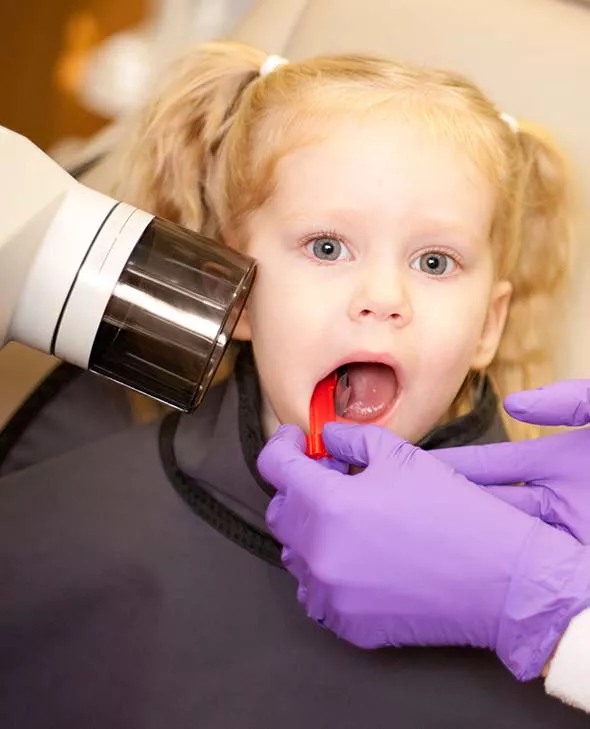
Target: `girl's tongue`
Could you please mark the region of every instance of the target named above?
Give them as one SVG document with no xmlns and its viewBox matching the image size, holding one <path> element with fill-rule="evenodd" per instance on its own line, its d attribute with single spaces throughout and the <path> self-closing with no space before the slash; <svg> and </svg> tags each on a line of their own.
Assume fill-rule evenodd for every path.
<svg viewBox="0 0 590 729">
<path fill-rule="evenodd" d="M 357 422 L 369 422 L 377 420 L 381 417 L 392 407 L 398 392 L 398 385 L 396 376 L 392 368 L 380 363 L 351 363 L 338 370 L 338 380 L 335 396 L 335 402 L 336 414 L 340 417 Z"/>
</svg>

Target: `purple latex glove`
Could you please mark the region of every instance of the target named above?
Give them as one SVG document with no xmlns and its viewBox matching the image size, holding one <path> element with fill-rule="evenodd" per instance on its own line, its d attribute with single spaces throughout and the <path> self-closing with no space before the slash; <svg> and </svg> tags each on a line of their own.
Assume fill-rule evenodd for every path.
<svg viewBox="0 0 590 729">
<path fill-rule="evenodd" d="M 279 490 L 266 512 L 269 527 L 284 547 L 283 562 L 299 583 L 298 597 L 311 617 L 351 643 L 365 648 L 408 645 L 466 645 L 492 649 L 515 675 L 524 680 L 538 676 L 572 617 L 590 605 L 590 550 L 570 536 L 500 500 L 429 454 L 415 447 L 382 428 L 331 423 L 324 429 L 324 441 L 330 453 L 341 461 L 367 468 L 357 475 L 343 475 L 305 457 L 305 435 L 295 426 L 283 426 L 264 448 L 259 458 L 260 473 Z"/>
<path fill-rule="evenodd" d="M 472 481 L 489 487 L 490 492 L 526 512 L 569 532 L 584 544 L 590 544 L 590 428 L 582 429 L 540 438 L 535 440 L 447 449 L 433 451 L 433 455 L 452 466 Z M 504 404 L 507 412 L 517 419 L 535 424 L 579 426 L 590 424 L 590 380 L 569 380 L 555 383 L 547 387 L 516 393 L 507 397 Z M 523 482 L 528 488 L 500 484 L 513 484 Z"/>
</svg>

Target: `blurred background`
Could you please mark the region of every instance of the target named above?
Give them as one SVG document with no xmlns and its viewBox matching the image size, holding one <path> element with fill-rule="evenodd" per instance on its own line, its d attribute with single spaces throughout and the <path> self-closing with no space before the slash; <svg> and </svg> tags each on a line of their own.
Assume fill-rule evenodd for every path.
<svg viewBox="0 0 590 729">
<path fill-rule="evenodd" d="M 25 0 L 1 0 L 0 9 L 0 123 L 24 134 L 43 149 L 57 156 L 64 156 L 83 140 L 89 138 L 138 103 L 152 75 L 184 46 L 231 31 L 251 4 L 250 0 Z"/>
</svg>

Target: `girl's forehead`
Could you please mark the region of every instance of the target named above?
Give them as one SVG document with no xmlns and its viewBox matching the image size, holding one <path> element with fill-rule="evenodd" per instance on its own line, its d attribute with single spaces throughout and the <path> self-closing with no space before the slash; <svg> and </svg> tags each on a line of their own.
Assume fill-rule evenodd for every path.
<svg viewBox="0 0 590 729">
<path fill-rule="evenodd" d="M 250 170 L 250 189 L 260 192 L 256 203 L 250 207 L 250 215 L 279 218 L 307 218 L 315 211 L 356 211 L 361 215 L 381 214 L 389 220 L 423 216 L 425 210 L 434 220 L 461 220 L 479 232 L 489 230 L 503 194 L 501 184 L 504 163 L 500 149 L 493 150 L 496 139 L 478 120 L 465 119 L 465 126 L 444 123 L 444 116 L 425 119 L 413 110 L 398 114 L 396 107 L 387 104 L 366 110 L 361 114 L 347 113 L 344 109 L 329 115 L 322 104 L 311 114 L 292 113 L 276 118 L 258 141 Z"/>
<path fill-rule="evenodd" d="M 430 134 L 422 129 L 404 121 L 377 118 L 364 121 L 349 119 L 334 120 L 321 136 L 300 145 L 295 145 L 278 160 L 276 168 L 277 183 L 282 187 L 319 188 L 329 194 L 331 190 L 348 186 L 357 188 L 359 184 L 373 186 L 371 192 L 396 180 L 403 186 L 419 185 L 429 187 L 441 176 L 446 179 L 446 184 L 481 187 L 485 178 L 467 150 L 448 140 Z"/>
<path fill-rule="evenodd" d="M 493 188 L 466 155 L 460 153 L 451 145 L 428 139 L 411 127 L 384 123 L 361 125 L 351 120 L 332 125 L 332 133 L 311 144 L 296 148 L 277 163 L 273 193 L 264 206 L 269 214 L 278 216 L 282 221 L 303 224 L 313 218 L 356 229 L 366 228 L 370 217 L 393 226 L 429 219 L 454 228 L 467 226 L 479 237 L 489 228 L 495 197 Z"/>
</svg>

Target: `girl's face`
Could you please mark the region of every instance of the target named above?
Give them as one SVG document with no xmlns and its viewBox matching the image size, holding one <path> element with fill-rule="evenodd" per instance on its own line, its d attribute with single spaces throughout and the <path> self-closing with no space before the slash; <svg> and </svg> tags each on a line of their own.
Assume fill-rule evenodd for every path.
<svg viewBox="0 0 590 729">
<path fill-rule="evenodd" d="M 338 401 L 341 416 L 360 422 L 377 422 L 412 442 L 420 439 L 445 417 L 469 370 L 485 368 L 494 357 L 502 332 L 510 295 L 510 283 L 495 281 L 490 238 L 495 192 L 466 157 L 417 129 L 388 119 L 371 117 L 364 121 L 338 120 L 325 140 L 293 152 L 278 162 L 276 194 L 252 216 L 248 229 L 249 253 L 259 261 L 257 278 L 245 314 L 237 329 L 238 337 L 251 338 L 263 395 L 263 427 L 268 438 L 281 423 L 295 423 L 307 431 L 310 400 L 317 382 L 344 364 Z"/>
</svg>

